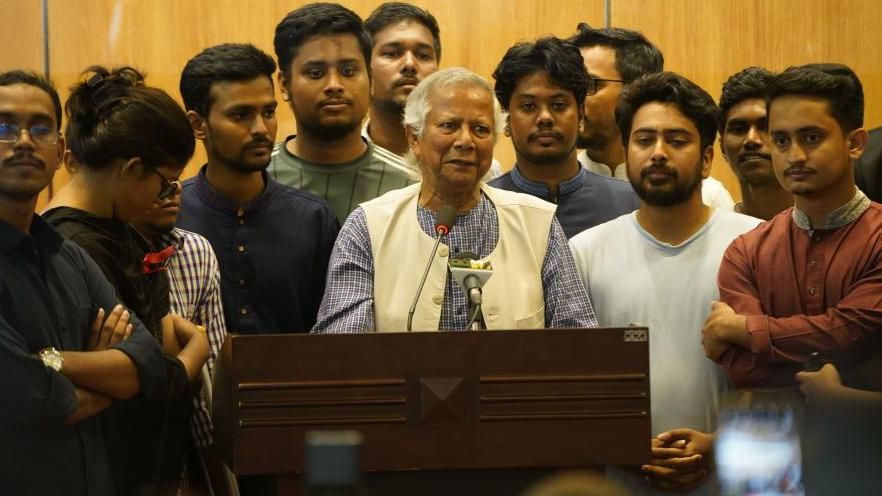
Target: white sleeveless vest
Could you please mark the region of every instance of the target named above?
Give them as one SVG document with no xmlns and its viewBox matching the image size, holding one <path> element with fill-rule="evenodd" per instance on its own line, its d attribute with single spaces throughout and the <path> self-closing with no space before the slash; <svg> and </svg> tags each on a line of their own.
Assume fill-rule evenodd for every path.
<svg viewBox="0 0 882 496">
<path fill-rule="evenodd" d="M 498 243 L 487 258 L 492 264 L 493 274 L 483 288 L 483 313 L 487 329 L 543 328 L 545 324 L 544 299 L 541 271 L 546 252 L 555 209 L 554 205 L 529 195 L 506 191 L 482 185 L 481 189 L 495 207 L 499 226 Z M 371 241 L 374 266 L 374 310 L 377 331 L 406 331 L 407 315 L 435 240 L 420 228 L 417 218 L 417 208 L 421 182 L 402 189 L 393 191 L 361 205 L 365 213 Z M 435 256 L 413 318 L 413 330 L 426 331 L 438 330 L 448 270 L 449 247 L 442 243 Z"/>
</svg>

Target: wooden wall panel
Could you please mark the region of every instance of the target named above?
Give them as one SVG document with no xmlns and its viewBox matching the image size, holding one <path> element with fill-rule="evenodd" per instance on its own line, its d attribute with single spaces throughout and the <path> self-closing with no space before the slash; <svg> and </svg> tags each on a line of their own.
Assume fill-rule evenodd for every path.
<svg viewBox="0 0 882 496">
<path fill-rule="evenodd" d="M 611 26 L 638 29 L 658 45 L 665 55 L 666 69 L 681 73 L 706 89 L 715 99 L 719 98 L 723 82 L 732 74 L 754 64 L 779 72 L 789 66 L 813 62 L 835 62 L 847 64 L 854 69 L 862 81 L 865 93 L 865 125 L 869 128 L 882 125 L 882 31 L 879 24 L 882 17 L 880 6 L 875 0 L 716 0 L 703 2 L 688 0 L 611 0 Z M 717 149 L 715 163 L 712 174 L 725 183 L 734 196 L 741 197 L 737 181 Z"/>
<path fill-rule="evenodd" d="M 4 28 L 0 30 L 0 56 L 0 72 L 15 69 L 23 69 L 42 73 L 44 69 L 43 51 L 44 47 L 43 23 L 42 18 L 43 13 L 41 0 L 0 0 L 0 11 L 4 20 Z M 48 187 L 40 195 L 37 206 L 38 211 L 48 202 L 50 192 Z"/>
<path fill-rule="evenodd" d="M 161 87 L 179 100 L 178 84 L 180 72 L 187 60 L 205 47 L 224 42 L 251 42 L 272 55 L 273 29 L 286 13 L 309 2 L 284 0 L 206 0 L 137 2 L 121 0 L 50 0 L 51 66 L 53 75 L 66 98 L 68 87 L 78 80 L 81 71 L 91 64 L 116 65 L 133 65 L 148 72 L 148 83 Z M 582 20 L 599 26 L 603 18 L 604 0 L 560 0 L 551 8 L 535 0 L 460 0 L 435 1 L 419 0 L 412 2 L 430 10 L 440 22 L 442 37 L 442 67 L 465 66 L 489 78 L 498 61 L 510 45 L 519 40 L 529 40 L 546 33 L 568 36 Z M 378 0 L 351 0 L 341 2 L 365 18 L 382 1 Z M 290 107 L 282 106 L 279 115 L 279 141 L 295 129 Z M 507 169 L 515 161 L 509 140 L 502 136 L 496 150 L 497 157 Z M 197 146 L 197 154 L 183 176 L 191 176 L 206 159 L 201 146 Z M 67 180 L 63 171 L 56 180 L 57 185 Z"/>
</svg>

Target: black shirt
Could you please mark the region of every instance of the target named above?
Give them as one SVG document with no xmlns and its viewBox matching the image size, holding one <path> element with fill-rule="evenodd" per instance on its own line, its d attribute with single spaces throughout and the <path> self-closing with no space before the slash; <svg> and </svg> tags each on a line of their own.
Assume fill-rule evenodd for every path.
<svg viewBox="0 0 882 496">
<path fill-rule="evenodd" d="M 854 172 L 857 186 L 873 201 L 878 203 L 882 203 L 882 127 L 869 130 L 869 139 L 862 155 L 856 162 Z"/>
<path fill-rule="evenodd" d="M 0 220 L 0 395 L 3 399 L 0 415 L 0 492 L 7 494 L 44 494 L 97 495 L 114 494 L 109 465 L 98 417 L 93 417 L 70 426 L 62 424 L 77 408 L 74 384 L 61 374 L 48 368 L 35 356 L 41 349 L 52 346 L 60 350 L 85 351 L 92 322 L 99 306 L 109 312 L 118 302 L 113 288 L 90 257 L 78 246 L 64 239 L 38 216 L 34 216 L 28 236 Z M 142 323 L 133 315 L 134 330 L 130 338 L 113 347 L 128 354 L 138 369 L 141 392 L 138 398 L 155 397 L 166 381 L 161 350 Z"/>
<path fill-rule="evenodd" d="M 312 194 L 282 185 L 264 175 L 266 186 L 259 196 L 239 208 L 236 202 L 216 191 L 206 180 L 204 166 L 197 175 L 183 183 L 182 206 L 178 221 L 178 227 L 200 234 L 209 240 L 217 257 L 221 273 L 222 298 L 228 331 L 246 334 L 259 334 L 289 332 L 308 332 L 314 324 L 324 291 L 327 269 L 331 251 L 339 229 L 339 223 L 334 213 L 322 199 Z"/>
<path fill-rule="evenodd" d="M 559 184 L 557 197 L 553 197 L 547 185 L 543 183 L 532 181 L 523 176 L 516 165 L 511 171 L 489 182 L 490 186 L 510 191 L 529 194 L 558 205 L 555 214 L 568 239 L 585 230 L 634 211 L 639 207 L 639 199 L 631 186 L 628 182 L 596 174 L 581 168 L 576 176 Z"/>
<path fill-rule="evenodd" d="M 92 258 L 115 288 L 124 305 L 138 316 L 157 339 L 161 340 L 161 320 L 170 312 L 168 275 L 163 271 L 159 271 L 152 274 L 144 274 L 142 270 L 142 261 L 145 254 L 151 250 L 148 242 L 129 225 L 111 218 L 99 217 L 85 211 L 68 207 L 57 207 L 45 213 L 43 217 L 63 235 L 83 248 Z"/>
</svg>

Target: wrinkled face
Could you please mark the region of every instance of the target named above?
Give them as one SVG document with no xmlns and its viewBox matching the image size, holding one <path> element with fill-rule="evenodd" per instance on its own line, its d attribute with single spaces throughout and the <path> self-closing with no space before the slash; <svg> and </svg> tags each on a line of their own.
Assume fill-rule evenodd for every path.
<svg viewBox="0 0 882 496">
<path fill-rule="evenodd" d="M 581 114 L 581 110 L 572 92 L 561 87 L 550 80 L 546 71 L 539 71 L 520 80 L 517 84 L 509 102 L 508 124 L 511 137 L 519 162 L 527 161 L 537 165 L 556 165 L 575 154 L 576 141 Z"/>
<path fill-rule="evenodd" d="M 846 192 L 854 187 L 853 172 L 851 161 L 860 157 L 863 146 L 855 146 L 851 139 L 859 130 L 845 134 L 830 112 L 829 103 L 824 100 L 794 95 L 775 98 L 769 108 L 769 130 L 771 142 L 771 154 L 776 175 L 783 188 L 796 196 L 815 197 L 835 192 Z"/>
<path fill-rule="evenodd" d="M 55 112 L 51 97 L 43 90 L 34 86 L 23 84 L 0 86 L 0 125 L 10 134 L 14 128 L 29 130 L 27 132 L 21 131 L 14 143 L 0 142 L 0 196 L 25 201 L 35 198 L 51 181 L 60 162 L 64 148 L 64 142 L 60 137 L 55 144 L 48 143 L 46 139 L 35 139 L 31 132 L 32 128 L 39 138 L 54 138 L 57 134 L 57 124 Z"/>
<path fill-rule="evenodd" d="M 597 90 L 595 94 L 586 96 L 584 105 L 583 128 L 579 136 L 578 148 L 603 149 L 611 140 L 621 144 L 621 135 L 615 120 L 615 111 L 622 88 L 622 82 L 596 82 Z M 580 48 L 589 77 L 597 79 L 621 80 L 621 76 L 615 67 L 616 59 L 615 50 L 609 47 L 596 46 Z"/>
<path fill-rule="evenodd" d="M 724 156 L 741 182 L 758 185 L 777 181 L 772 164 L 768 143 L 768 123 L 765 100 L 760 98 L 750 98 L 741 101 L 731 107 L 727 114 L 721 141 L 721 149 Z"/>
<path fill-rule="evenodd" d="M 371 64 L 373 81 L 372 96 L 371 100 L 373 104 L 386 109 L 402 112 L 408 95 L 420 81 L 438 69 L 437 55 L 434 48 L 434 40 L 429 29 L 415 21 L 403 21 L 397 24 L 391 25 L 377 32 L 373 39 L 373 48 Z"/>
<path fill-rule="evenodd" d="M 675 105 L 656 102 L 644 104 L 634 115 L 626 156 L 628 177 L 638 196 L 648 204 L 656 206 L 671 206 L 685 202 L 700 192 L 701 181 L 708 176 L 713 156 L 713 146 L 702 149 L 697 128 Z"/>
<path fill-rule="evenodd" d="M 430 107 L 421 136 L 416 136 L 407 128 L 408 141 L 423 173 L 424 181 L 429 182 L 437 190 L 451 193 L 475 190 L 491 164 L 495 138 L 493 132 L 495 124 L 493 95 L 484 88 L 464 86 L 438 89 L 429 99 Z"/>
<path fill-rule="evenodd" d="M 287 81 L 280 73 L 282 85 L 288 96 L 299 129 L 317 138 L 327 141 L 335 141 L 359 129 L 367 111 L 370 92 L 370 77 L 356 37 L 352 34 L 317 35 L 304 43 L 292 61 Z"/>
<path fill-rule="evenodd" d="M 272 81 L 268 76 L 261 76 L 249 81 L 224 81 L 213 84 L 211 88 L 212 103 L 207 118 L 196 115 L 193 111 L 188 114 L 193 124 L 196 137 L 204 141 L 209 156 L 212 160 L 226 164 L 231 169 L 245 173 L 263 170 L 269 165 L 277 130 L 276 109 L 277 103 L 275 99 Z"/>
</svg>

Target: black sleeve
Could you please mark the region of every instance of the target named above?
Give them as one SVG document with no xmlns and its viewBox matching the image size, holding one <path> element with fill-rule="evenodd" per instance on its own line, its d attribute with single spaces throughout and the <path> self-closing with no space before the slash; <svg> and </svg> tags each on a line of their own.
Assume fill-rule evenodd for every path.
<svg viewBox="0 0 882 496">
<path fill-rule="evenodd" d="M 309 329 L 315 324 L 319 308 L 323 298 L 325 290 L 329 263 L 331 254 L 340 229 L 340 224 L 335 214 L 328 208 L 323 212 L 324 217 L 321 223 L 321 229 L 316 244 L 317 249 L 315 255 L 312 286 L 314 289 L 311 294 L 313 298 L 311 298 L 309 312 L 310 317 Z"/>
<path fill-rule="evenodd" d="M 151 398 L 161 391 L 166 381 L 165 370 L 161 348 L 138 317 L 132 312 L 129 320 L 133 325 L 133 332 L 129 338 L 113 347 L 127 354 L 134 363 L 138 370 L 141 396 Z M 96 305 L 104 308 L 107 313 L 119 302 L 113 287 L 104 276 L 95 261 L 82 251 L 84 275 L 90 294 L 91 301 Z"/>
</svg>

